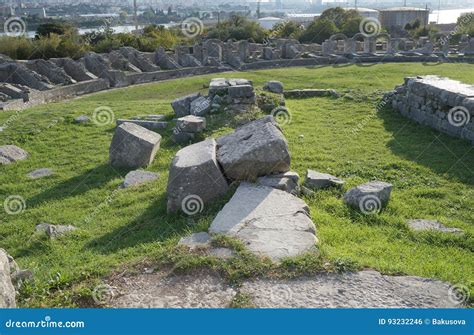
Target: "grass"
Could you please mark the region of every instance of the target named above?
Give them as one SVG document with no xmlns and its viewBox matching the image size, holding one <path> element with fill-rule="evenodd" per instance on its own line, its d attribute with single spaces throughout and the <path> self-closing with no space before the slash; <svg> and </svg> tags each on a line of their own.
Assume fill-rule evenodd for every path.
<svg viewBox="0 0 474 335">
<path fill-rule="evenodd" d="M 114 169 L 108 165 L 108 151 L 115 126 L 78 125 L 73 123 L 73 118 L 83 114 L 91 115 L 96 108 L 106 106 L 112 109 L 117 119 L 146 114 L 165 114 L 172 119 L 171 99 L 199 90 L 205 92 L 204 86 L 214 75 L 201 76 L 113 90 L 66 102 L 46 105 L 20 112 L 0 112 L 0 125 L 7 123 L 9 127 L 0 134 L 0 144 L 16 144 L 32 154 L 28 160 L 0 168 L 0 202 L 14 194 L 25 199 L 26 209 L 18 215 L 8 215 L 0 208 L 0 247 L 5 248 L 21 266 L 35 271 L 34 282 L 26 283 L 21 290 L 20 305 L 26 307 L 88 306 L 93 287 L 104 277 L 120 269 L 145 263 L 175 266 L 176 270 L 205 266 L 220 270 L 234 281 L 257 275 L 296 275 L 319 270 L 340 271 L 371 267 L 387 274 L 406 274 L 438 279 L 468 286 L 474 293 L 474 238 L 474 149 L 470 144 L 419 125 L 386 108 L 377 112 L 375 107 L 384 92 L 403 82 L 403 77 L 424 74 L 439 74 L 473 84 L 474 66 L 465 64 L 446 64 L 435 66 L 416 64 L 386 64 L 367 67 L 360 66 L 293 68 L 225 74 L 230 77 L 243 77 L 254 80 L 256 87 L 268 80 L 281 80 L 287 89 L 302 88 L 334 88 L 345 95 L 341 99 L 325 98 L 286 100 L 292 122 L 283 127 L 292 155 L 292 168 L 303 177 L 307 168 L 333 174 L 347 180 L 343 190 L 330 189 L 305 198 L 310 208 L 320 242 L 318 255 L 305 255 L 276 266 L 248 254 L 237 242 L 220 238 L 216 243 L 233 245 L 238 251 L 238 258 L 226 262 L 202 255 L 190 255 L 175 247 L 179 238 L 191 232 L 205 230 L 228 197 L 218 201 L 196 217 L 166 214 L 166 188 L 169 164 L 179 147 L 170 141 L 171 131 L 164 132 L 161 148 L 154 162 L 147 170 L 159 172 L 160 178 L 157 182 L 134 189 L 116 191 L 127 171 Z M 343 191 L 374 178 L 392 183 L 394 188 L 389 206 L 380 214 L 373 216 L 361 215 L 342 204 Z M 447 226 L 461 228 L 467 233 L 462 237 L 433 233 L 414 234 L 407 228 L 406 220 L 413 218 L 437 219 Z M 34 231 L 39 222 L 76 225 L 80 230 L 65 237 L 50 241 Z M 210 120 L 211 127 L 204 136 L 216 136 L 230 130 L 233 124 L 221 114 Z M 42 167 L 54 168 L 55 176 L 37 180 L 28 180 L 27 173 Z M 235 305 L 247 305 L 244 296 Z"/>
</svg>

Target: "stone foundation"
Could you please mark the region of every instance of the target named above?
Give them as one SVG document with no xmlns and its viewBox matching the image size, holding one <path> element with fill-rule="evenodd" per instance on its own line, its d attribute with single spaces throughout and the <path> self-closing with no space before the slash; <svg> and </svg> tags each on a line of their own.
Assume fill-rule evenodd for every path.
<svg viewBox="0 0 474 335">
<path fill-rule="evenodd" d="M 392 107 L 403 115 L 419 123 L 430 127 L 447 134 L 468 140 L 474 145 L 474 86 L 465 84 L 451 79 L 434 76 L 407 77 L 404 84 L 395 88 L 395 90 L 386 94 L 383 101 L 386 103 L 391 103 Z"/>
</svg>

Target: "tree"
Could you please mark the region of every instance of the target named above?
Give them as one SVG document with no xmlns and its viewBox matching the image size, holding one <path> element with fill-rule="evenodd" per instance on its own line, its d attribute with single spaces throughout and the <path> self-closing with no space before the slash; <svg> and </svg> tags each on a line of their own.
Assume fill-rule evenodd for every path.
<svg viewBox="0 0 474 335">
<path fill-rule="evenodd" d="M 328 20 L 334 23 L 338 30 L 342 32 L 344 25 L 351 21 L 355 21 L 359 23 L 362 19 L 361 15 L 355 10 L 346 10 L 340 7 L 336 7 L 334 8 L 330 8 L 324 11 L 318 19 Z"/>
<path fill-rule="evenodd" d="M 67 35 L 77 34 L 77 29 L 70 24 L 68 23 L 57 21 L 51 21 L 53 22 L 49 22 L 42 24 L 39 25 L 36 32 L 36 37 L 50 37 L 52 33 L 53 34 L 60 35 Z"/>
<path fill-rule="evenodd" d="M 269 35 L 269 31 L 263 28 L 256 22 L 250 21 L 244 17 L 240 15 L 232 15 L 229 19 L 223 22 L 218 24 L 214 27 L 209 30 L 208 35 L 209 38 L 215 38 L 220 39 L 224 41 L 231 39 L 238 40 L 252 40 L 258 43 L 262 43 L 265 38 Z"/>
<path fill-rule="evenodd" d="M 319 18 L 312 22 L 308 27 L 302 34 L 299 40 L 304 43 L 318 43 L 320 44 L 338 32 L 336 25 L 331 21 L 327 19 L 321 19 Z"/>
<path fill-rule="evenodd" d="M 302 26 L 292 21 L 288 21 L 284 22 L 281 22 L 276 24 L 273 28 L 271 32 L 271 33 L 273 37 L 282 38 L 291 38 L 298 39 L 303 31 L 304 29 Z"/>
</svg>

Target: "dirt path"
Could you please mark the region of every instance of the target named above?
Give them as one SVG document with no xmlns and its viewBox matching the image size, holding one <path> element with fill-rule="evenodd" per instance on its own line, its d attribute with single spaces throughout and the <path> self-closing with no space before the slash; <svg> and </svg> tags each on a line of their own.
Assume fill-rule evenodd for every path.
<svg viewBox="0 0 474 335">
<path fill-rule="evenodd" d="M 220 308 L 229 307 L 235 297 L 246 297 L 253 306 L 265 308 L 282 308 L 286 307 L 295 308 L 397 308 L 439 308 L 460 307 L 451 296 L 449 285 L 439 281 L 409 276 L 386 276 L 374 271 L 365 271 L 341 274 L 320 274 L 310 277 L 286 280 L 273 280 L 263 279 L 244 282 L 240 287 L 233 287 L 227 284 L 223 278 L 213 273 L 201 271 L 195 274 L 177 275 L 168 275 L 164 273 L 142 274 L 117 278 L 109 283 L 110 294 L 103 295 L 108 299 L 106 303 L 112 307 L 189 308 Z"/>
</svg>

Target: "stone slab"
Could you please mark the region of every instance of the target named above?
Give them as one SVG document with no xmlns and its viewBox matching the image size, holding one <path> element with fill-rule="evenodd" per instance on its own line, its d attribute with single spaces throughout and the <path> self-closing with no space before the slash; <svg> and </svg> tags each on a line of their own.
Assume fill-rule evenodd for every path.
<svg viewBox="0 0 474 335">
<path fill-rule="evenodd" d="M 241 183 L 234 195 L 231 199 L 217 215 L 210 226 L 209 233 L 214 234 L 221 234 L 240 239 L 250 251 L 260 256 L 268 257 L 276 262 L 283 258 L 295 256 L 315 250 L 317 239 L 315 233 L 315 227 L 309 216 L 309 208 L 302 200 L 286 192 L 268 187 L 245 183 Z"/>
</svg>

